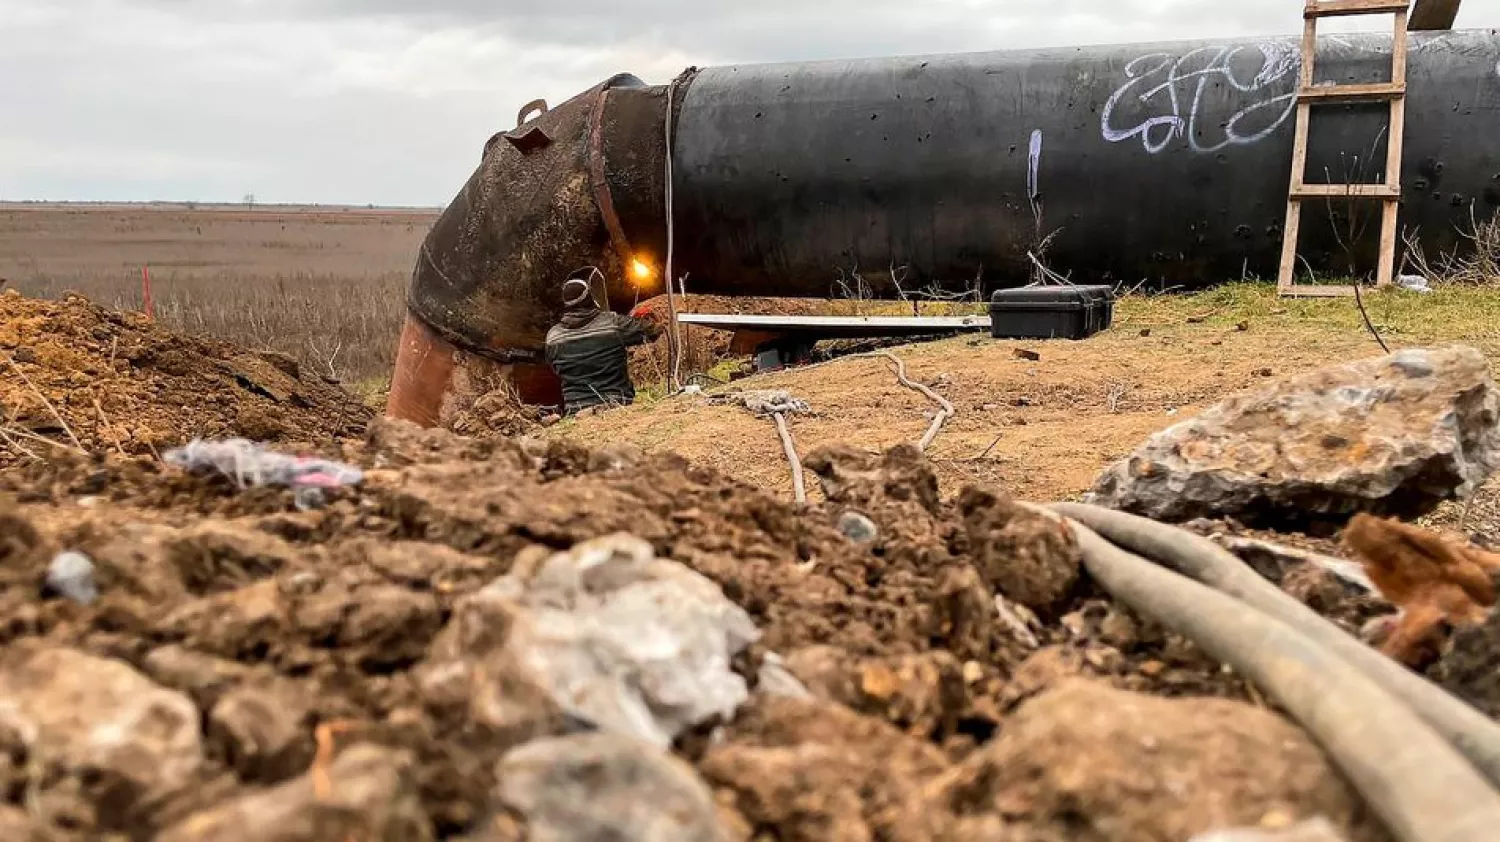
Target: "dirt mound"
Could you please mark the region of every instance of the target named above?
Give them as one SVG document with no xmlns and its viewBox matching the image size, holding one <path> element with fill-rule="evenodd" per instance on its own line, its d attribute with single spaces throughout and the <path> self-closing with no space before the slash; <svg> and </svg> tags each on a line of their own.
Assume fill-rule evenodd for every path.
<svg viewBox="0 0 1500 842">
<path fill-rule="evenodd" d="M 497 389 L 480 396 L 466 409 L 458 413 L 448 426 L 454 433 L 475 438 L 510 437 L 525 435 L 540 430 L 545 414 L 542 410 L 523 404 L 513 388 L 506 387 Z"/>
<path fill-rule="evenodd" d="M 336 437 L 359 434 L 372 412 L 336 385 L 302 369 L 293 359 L 276 353 L 254 353 L 220 341 L 171 333 L 135 313 L 111 311 L 73 295 L 62 301 L 29 299 L 9 290 L 0 296 L 0 455 L 0 467 L 42 454 L 50 442 L 71 446 L 75 435 L 84 450 L 148 454 L 195 438 L 243 437 L 265 442 L 327 442 Z"/>
<path fill-rule="evenodd" d="M 1379 833 L 1310 738 L 1266 710 L 1226 701 L 1166 700 L 1117 691 L 1089 682 L 1071 681 L 1020 708 L 1001 735 L 946 778 L 942 799 L 961 814 L 996 814 L 1027 830 L 1026 839 L 1102 842 L 1125 839 L 1189 839 L 1202 832 L 1224 828 L 1290 825 L 1299 819 L 1325 817 L 1342 827 L 1360 827 L 1356 838 L 1379 838 Z"/>
<path fill-rule="evenodd" d="M 1101 599 L 1078 573 L 1076 550 L 1051 521 L 1031 515 L 998 492 L 964 493 L 962 505 L 942 503 L 931 466 L 907 447 L 879 456 L 834 452 L 814 460 L 839 481 L 833 502 L 802 512 L 740 482 L 671 456 L 504 439 L 482 441 L 376 420 L 364 440 L 333 448 L 366 471 L 364 484 L 332 494 L 325 507 L 302 512 L 287 489 L 238 489 L 224 478 L 188 475 L 149 459 L 100 461 L 67 455 L 0 472 L 0 684 L 17 704 L 0 718 L 0 822 L 75 839 L 103 834 L 247 840 L 269 831 L 262 816 L 279 815 L 278 839 L 441 838 L 526 839 L 512 815 L 517 795 L 496 783 L 496 767 L 532 735 L 506 729 L 443 695 L 509 679 L 477 669 L 455 686 L 438 651 L 460 634 L 472 649 L 504 629 L 455 628 L 457 606 L 519 565 L 617 531 L 641 537 L 657 556 L 705 575 L 754 620 L 761 637 L 730 664 L 748 683 L 752 699 L 723 731 L 688 730 L 673 746 L 712 789 L 726 839 L 1042 839 L 1015 822 L 987 760 L 1021 706 L 1081 678 L 1152 695 L 1224 697 L 1210 717 L 1253 716 L 1243 684 L 1191 645 Z M 1218 756 L 1186 796 L 1175 796 L 1134 838 L 1164 840 L 1179 827 L 1204 827 L 1223 814 L 1216 796 L 1261 773 Z M 1348 792 L 1313 751 L 1287 756 L 1310 794 L 1296 802 L 1277 789 L 1272 803 L 1295 820 L 1336 805 L 1332 819 L 1346 820 Z M 82 605 L 47 583 L 49 566 L 66 549 L 88 556 L 97 599 Z M 1077 737 L 1101 776 L 1141 761 L 1106 735 Z M 1068 795 L 1043 779 L 1028 783 L 1027 798 L 1055 813 Z M 489 713 L 529 702 L 503 690 L 483 699 Z M 867 518 L 877 534 L 844 535 L 850 511 Z M 79 692 L 79 671 L 109 679 L 96 693 Z M 118 698 L 172 713 L 132 718 Z M 768 680 L 780 663 L 807 689 Z M 569 732 L 589 725 L 555 717 L 546 726 Z M 999 562 L 1006 553 L 1026 558 L 1016 573 Z M 1185 722 L 1203 702 L 1182 701 Z M 149 733 L 131 724 L 150 720 L 163 726 Z M 125 743 L 97 744 L 107 729 Z"/>
</svg>

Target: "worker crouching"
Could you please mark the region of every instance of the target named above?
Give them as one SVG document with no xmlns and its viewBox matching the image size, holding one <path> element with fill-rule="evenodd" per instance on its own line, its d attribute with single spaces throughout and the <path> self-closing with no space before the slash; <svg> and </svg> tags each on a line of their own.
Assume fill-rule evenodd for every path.
<svg viewBox="0 0 1500 842">
<path fill-rule="evenodd" d="M 627 405 L 634 401 L 635 390 L 629 374 L 627 348 L 653 340 L 662 333 L 662 327 L 649 317 L 623 316 L 597 306 L 587 281 L 575 278 L 563 284 L 564 313 L 559 322 L 548 331 L 545 342 L 545 358 L 561 379 L 565 414 L 572 415 L 586 409 Z"/>
</svg>

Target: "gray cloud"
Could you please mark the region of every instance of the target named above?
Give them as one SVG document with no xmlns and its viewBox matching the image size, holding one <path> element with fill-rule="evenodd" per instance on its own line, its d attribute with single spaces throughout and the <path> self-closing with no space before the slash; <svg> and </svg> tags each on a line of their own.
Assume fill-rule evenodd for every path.
<svg viewBox="0 0 1500 842">
<path fill-rule="evenodd" d="M 684 66 L 1287 33 L 1301 23 L 1287 0 L 1055 0 L 1042 4 L 988 0 L 580 0 L 546 3 L 529 0 L 134 0 L 0 0 L 0 199 L 234 199 L 253 191 L 263 200 L 443 204 L 472 169 L 484 139 L 511 120 L 519 104 L 540 95 L 558 102 L 616 71 L 630 71 L 650 81 L 666 81 Z M 1467 0 L 1461 25 L 1500 23 L 1500 0 Z"/>
</svg>

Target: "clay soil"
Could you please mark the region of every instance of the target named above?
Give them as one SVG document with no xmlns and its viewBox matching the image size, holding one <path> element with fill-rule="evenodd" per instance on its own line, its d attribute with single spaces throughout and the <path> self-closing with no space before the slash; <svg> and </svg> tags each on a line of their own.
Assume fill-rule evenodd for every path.
<svg viewBox="0 0 1500 842">
<path fill-rule="evenodd" d="M 1104 468 L 1130 452 L 1147 436 L 1218 402 L 1226 395 L 1322 365 L 1382 354 L 1351 304 L 1341 302 L 1285 303 L 1260 288 L 1242 286 L 1218 295 L 1123 301 L 1113 330 L 1084 342 L 992 340 L 986 336 L 960 337 L 888 349 L 903 359 L 911 376 L 949 399 L 958 410 L 927 453 L 950 495 L 969 483 L 993 483 L 1031 501 L 1074 499 L 1086 491 Z M 563 423 L 548 434 L 591 444 L 630 442 L 650 451 L 671 450 L 786 498 L 791 497 L 791 476 L 772 423 L 714 397 L 738 389 L 784 389 L 809 402 L 812 413 L 791 418 L 792 433 L 803 451 L 839 441 L 874 451 L 921 438 L 937 407 L 925 397 L 898 384 L 888 359 L 861 356 L 765 374 L 723 386 L 710 385 L 705 395 L 639 401 L 637 405 Z M 1500 362 L 1500 308 L 1495 296 L 1479 294 L 1428 299 L 1392 294 L 1371 300 L 1372 317 L 1384 325 L 1392 348 L 1459 341 L 1475 346 Z M 1463 527 L 1484 541 L 1500 540 L 1500 486 L 1493 486 L 1473 505 Z M 1432 522 L 1456 528 L 1462 509 L 1442 511 Z M 1018 351 L 1032 351 L 1039 359 L 1022 358 Z"/>
<path fill-rule="evenodd" d="M 163 329 L 140 314 L 107 310 L 75 295 L 59 302 L 26 298 L 12 290 L 0 293 L 0 467 L 36 458 L 55 446 L 71 446 L 89 452 L 112 451 L 118 455 L 156 454 L 195 438 L 245 437 L 264 442 L 297 441 L 317 444 L 360 432 L 372 413 L 343 390 L 284 355 L 271 352 L 252 353 L 220 341 L 179 335 Z"/>
<path fill-rule="evenodd" d="M 14 658 L 57 645 L 129 664 L 158 685 L 186 694 L 208 722 L 198 785 L 143 801 L 92 796 L 99 773 L 40 770 L 14 742 L 0 752 L 0 808 L 46 838 L 142 837 L 193 820 L 189 817 L 308 773 L 319 724 L 338 723 L 336 752 L 361 743 L 393 747 L 414 759 L 407 781 L 431 834 L 443 838 L 471 831 L 488 817 L 494 765 L 511 743 L 424 699 L 415 676 L 456 602 L 505 572 L 520 552 L 564 549 L 584 539 L 627 530 L 715 581 L 752 615 L 764 634 L 743 669 L 775 653 L 815 692 L 811 700 L 758 697 L 718 739 L 685 738 L 677 748 L 717 790 L 724 823 L 741 839 L 989 838 L 1002 827 L 1008 839 L 1172 839 L 1225 822 L 1255 824 L 1265 816 L 1328 815 L 1361 839 L 1380 839 L 1355 799 L 1314 748 L 1257 705 L 1245 685 L 1192 646 L 1098 597 L 1080 573 L 1072 542 L 1051 521 L 1017 510 L 1004 494 L 970 489 L 958 504 L 941 503 L 931 467 L 909 448 L 879 458 L 832 450 L 815 459 L 828 477 L 858 477 L 830 486 L 839 502 L 802 512 L 738 481 L 675 457 L 501 440 L 483 442 L 376 421 L 365 439 L 342 443 L 341 456 L 369 470 L 367 483 L 319 510 L 298 512 L 288 491 L 238 489 L 222 478 L 187 475 L 144 458 L 62 456 L 1 472 L 0 647 Z M 1147 722 L 1190 769 L 1202 738 L 1227 741 L 1198 776 L 1204 794 L 1184 798 L 1169 779 L 1108 790 L 1139 772 L 1126 731 Z M 1045 770 L 1082 751 L 1105 788 L 1078 802 L 1061 782 L 993 772 L 1017 751 Z M 93 558 L 101 599 L 84 608 L 42 586 L 50 559 L 66 548 Z M 270 719 L 237 724 L 219 703 L 250 691 L 274 694 Z M 1102 731 L 1046 759 L 1046 733 L 1071 717 Z M 833 526 L 850 505 L 871 516 L 881 534 L 873 544 L 855 544 Z M 1101 699 L 1147 708 L 1116 732 L 1089 712 Z M 1014 595 L 1020 630 L 999 620 L 991 602 L 997 589 Z M 1169 706 L 1122 690 L 1162 697 L 1216 697 L 1229 707 Z M 1212 725 L 1249 716 L 1266 719 L 1246 732 Z M 1014 744 L 1002 736 L 1013 716 L 1019 724 Z M 1262 776 L 1267 762 L 1286 773 Z"/>
<path fill-rule="evenodd" d="M 1147 434 L 1236 388 L 1293 368 L 1371 351 L 1357 334 L 1332 332 L 1320 339 L 1270 319 L 1254 324 L 1132 323 L 1086 344 L 1025 343 L 1041 360 L 1018 359 L 1015 344 L 963 338 L 897 349 L 912 371 L 961 407 L 928 459 L 908 447 L 926 425 L 926 399 L 897 386 L 883 360 L 859 358 L 733 384 L 792 389 L 819 413 L 793 420 L 817 499 L 804 510 L 792 505 L 768 423 L 688 396 L 563 423 L 541 438 L 477 440 L 344 414 L 352 400 L 280 358 L 184 338 L 77 300 L 45 305 L 4 297 L 6 351 L 35 386 L 3 378 L 7 425 L 61 443 L 70 439 L 34 391 L 55 405 L 86 451 L 14 452 L 0 471 L 0 672 L 12 697 L 87 710 L 88 697 L 48 697 L 57 679 L 17 668 L 18 661 L 61 648 L 128 666 L 153 684 L 187 698 L 201 721 L 202 758 L 190 786 L 154 791 L 149 770 L 61 762 L 28 735 L 0 727 L 0 831 L 16 839 L 194 838 L 193 829 L 214 825 L 221 840 L 267 839 L 222 817 L 260 795 L 310 792 L 278 839 L 408 838 L 527 839 L 494 810 L 495 765 L 515 743 L 426 696 L 418 676 L 457 602 L 507 572 L 518 555 L 566 549 L 583 540 L 626 530 L 712 580 L 751 614 L 763 636 L 736 665 L 757 692 L 733 721 L 686 735 L 673 748 L 712 788 L 727 837 L 736 841 L 994 839 L 1004 842 L 1183 840 L 1203 830 L 1327 817 L 1353 842 L 1381 842 L 1369 812 L 1311 742 L 1240 679 L 1190 644 L 1113 603 L 1090 584 L 1068 536 L 1012 500 L 1069 497 Z M 156 460 L 151 448 L 194 435 L 253 434 L 248 421 L 268 418 L 284 447 L 340 457 L 367 470 L 365 482 L 306 512 L 288 490 L 239 488 L 223 477 L 188 475 Z M 1389 612 L 1312 570 L 1277 568 L 1283 588 L 1353 627 Z M 85 607 L 45 585 L 48 566 L 65 549 L 89 556 L 101 598 Z M 810 698 L 776 697 L 754 683 L 774 653 L 809 690 Z M 380 793 L 407 824 L 396 834 L 389 810 L 350 811 L 323 797 L 330 790 Z M 856 542 L 837 526 L 853 510 L 875 524 L 874 541 Z M 377 775 L 361 776 L 369 745 L 399 752 Z M 1488 690 L 1484 676 L 1467 675 L 1449 684 Z M 60 364 L 93 371 L 76 383 Z M 88 421 L 98 396 L 104 419 Z"/>
</svg>

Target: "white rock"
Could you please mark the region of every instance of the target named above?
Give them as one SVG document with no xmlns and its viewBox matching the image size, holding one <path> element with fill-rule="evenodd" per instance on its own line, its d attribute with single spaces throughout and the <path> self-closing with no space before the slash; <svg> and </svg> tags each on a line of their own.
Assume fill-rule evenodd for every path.
<svg viewBox="0 0 1500 842">
<path fill-rule="evenodd" d="M 429 702 L 453 701 L 455 696 L 466 696 L 472 719 L 494 728 L 513 730 L 519 741 L 557 731 L 558 712 L 605 730 L 665 747 L 682 731 L 716 717 L 730 717 L 749 696 L 745 680 L 731 669 L 730 660 L 760 636 L 751 619 L 711 581 L 676 562 L 655 558 L 649 543 L 623 533 L 591 541 L 544 560 L 518 560 L 515 571 L 459 603 L 420 675 Z"/>
</svg>

